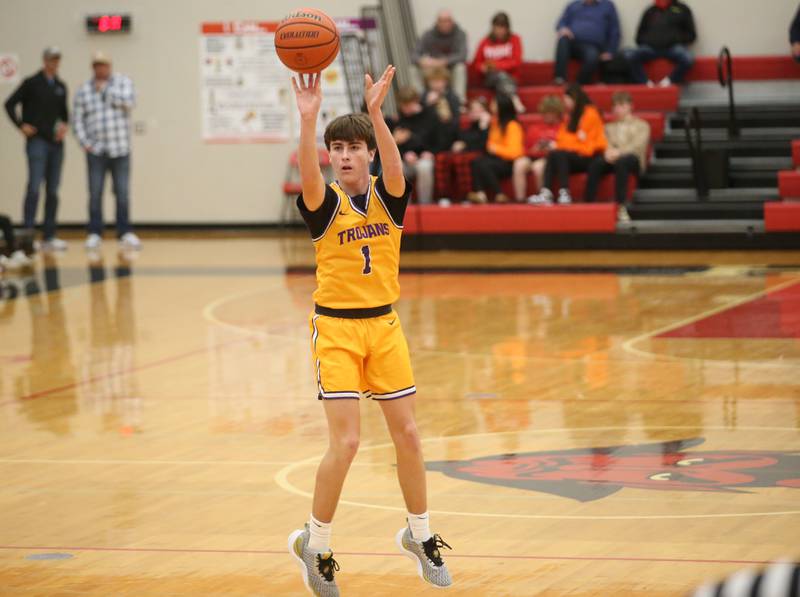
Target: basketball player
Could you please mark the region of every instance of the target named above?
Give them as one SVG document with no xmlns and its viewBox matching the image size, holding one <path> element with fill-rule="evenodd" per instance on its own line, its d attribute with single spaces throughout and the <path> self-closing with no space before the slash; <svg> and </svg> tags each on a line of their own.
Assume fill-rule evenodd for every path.
<svg viewBox="0 0 800 597">
<path fill-rule="evenodd" d="M 330 548 L 331 525 L 346 475 L 358 448 L 360 423 L 359 399 L 362 394 L 379 402 L 395 447 L 399 482 L 408 512 L 406 524 L 395 537 L 401 551 L 415 561 L 418 574 L 430 584 L 445 588 L 453 583 L 439 550 L 450 546 L 429 530 L 424 460 L 415 421 L 415 388 L 407 345 L 397 313 L 391 308 L 399 294 L 399 252 L 403 220 L 411 188 L 404 176 L 400 153 L 380 111 L 396 70 L 390 65 L 377 82 L 365 75 L 365 102 L 368 114 L 350 114 L 336 118 L 326 127 L 324 139 L 337 181 L 326 186 L 318 165 L 316 125 L 322 97 L 319 73 L 291 79 L 301 119 L 299 158 L 302 192 L 296 203 L 311 233 L 316 253 L 317 289 L 314 294 L 315 307 L 310 323 L 317 390 L 328 421 L 329 445 L 317 471 L 311 516 L 304 528 L 289 535 L 289 550 L 300 565 L 305 584 L 317 597 L 339 596 L 333 573 L 340 569 Z M 370 176 L 368 169 L 378 149 L 384 170 L 382 176 Z"/>
</svg>

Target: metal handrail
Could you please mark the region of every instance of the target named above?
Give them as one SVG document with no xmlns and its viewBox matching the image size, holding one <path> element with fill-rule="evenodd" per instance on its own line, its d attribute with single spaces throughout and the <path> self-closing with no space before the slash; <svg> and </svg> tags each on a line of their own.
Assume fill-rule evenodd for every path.
<svg viewBox="0 0 800 597">
<path fill-rule="evenodd" d="M 705 173 L 705 167 L 702 150 L 702 135 L 699 109 L 696 106 L 684 115 L 684 128 L 687 144 L 689 148 L 692 165 L 692 172 L 698 199 L 703 200 L 708 199 L 709 195 L 708 185 Z M 694 129 L 695 139 L 692 138 L 692 129 Z"/>
<path fill-rule="evenodd" d="M 729 92 L 729 113 L 728 132 L 729 138 L 738 138 L 740 135 L 740 129 L 736 114 L 734 95 L 733 74 L 733 64 L 731 52 L 727 47 L 723 47 L 720 52 L 718 59 L 717 67 L 719 83 L 723 88 L 727 87 Z"/>
</svg>

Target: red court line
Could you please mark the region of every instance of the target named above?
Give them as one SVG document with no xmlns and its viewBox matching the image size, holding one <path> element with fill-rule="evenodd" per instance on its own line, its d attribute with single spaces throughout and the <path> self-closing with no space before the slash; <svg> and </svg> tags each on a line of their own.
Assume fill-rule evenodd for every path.
<svg viewBox="0 0 800 597">
<path fill-rule="evenodd" d="M 629 557 L 619 556 L 580 556 L 484 554 L 459 554 L 455 553 L 446 555 L 451 558 L 480 559 L 525 560 L 595 561 L 645 562 L 654 563 L 722 564 L 761 565 L 769 565 L 770 561 L 720 559 L 692 559 Z M 287 550 L 203 549 L 173 548 L 144 548 L 98 547 L 51 546 L 6 546 L 0 545 L 0 550 L 66 551 L 122 552 L 145 553 L 183 553 L 206 554 L 263 555 L 285 555 Z M 402 553 L 366 552 L 357 552 L 337 551 L 338 555 L 377 557 L 407 557 Z"/>
<path fill-rule="evenodd" d="M 250 337 L 244 337 L 239 339 L 233 340 L 208 347 L 197 349 L 180 354 L 165 358 L 146 364 L 121 371 L 117 371 L 44 390 L 21 396 L 15 399 L 0 402 L 0 407 L 17 403 L 19 401 L 30 400 L 54 394 L 125 374 L 130 374 L 156 367 L 187 358 L 226 347 L 235 344 L 243 343 L 249 341 Z"/>
</svg>

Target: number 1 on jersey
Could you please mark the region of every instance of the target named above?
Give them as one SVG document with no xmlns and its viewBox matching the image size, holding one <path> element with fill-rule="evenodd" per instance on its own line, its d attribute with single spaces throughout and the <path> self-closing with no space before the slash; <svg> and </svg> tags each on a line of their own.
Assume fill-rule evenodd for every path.
<svg viewBox="0 0 800 597">
<path fill-rule="evenodd" d="M 365 245 L 361 247 L 361 251 L 365 261 L 363 270 L 362 274 L 366 275 L 370 274 L 372 270 L 371 267 L 371 258 L 370 249 L 369 245 Z"/>
</svg>

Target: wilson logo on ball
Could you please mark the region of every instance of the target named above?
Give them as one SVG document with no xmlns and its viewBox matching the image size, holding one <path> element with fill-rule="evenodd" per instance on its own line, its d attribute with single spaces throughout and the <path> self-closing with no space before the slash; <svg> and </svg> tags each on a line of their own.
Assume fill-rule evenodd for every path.
<svg viewBox="0 0 800 597">
<path fill-rule="evenodd" d="M 322 22 L 323 20 L 319 15 L 312 12 L 298 11 L 289 14 L 284 20 L 285 21 L 290 19 L 299 18 L 306 18 Z"/>
<path fill-rule="evenodd" d="M 277 54 L 282 63 L 295 72 L 304 73 L 311 73 L 321 71 L 332 63 L 337 57 L 340 46 L 340 38 L 335 22 L 323 12 L 316 9 L 303 8 L 293 11 L 279 25 L 275 33 L 275 46 Z"/>
</svg>

